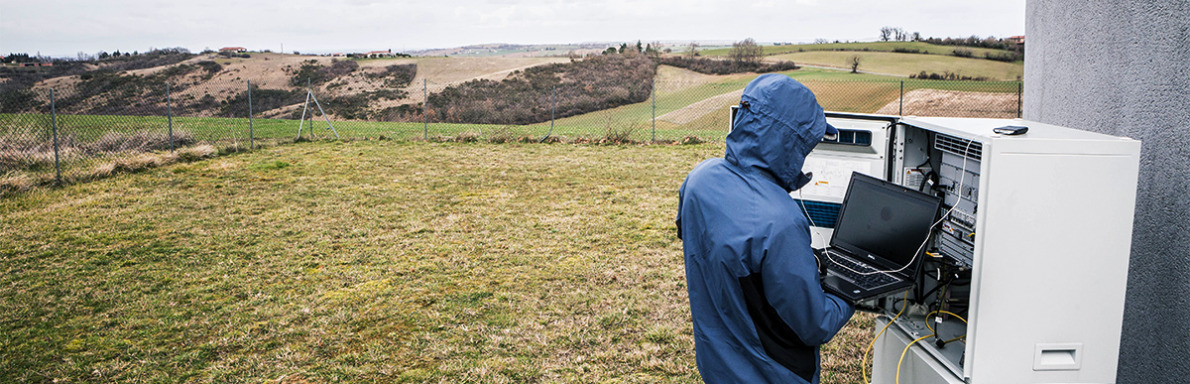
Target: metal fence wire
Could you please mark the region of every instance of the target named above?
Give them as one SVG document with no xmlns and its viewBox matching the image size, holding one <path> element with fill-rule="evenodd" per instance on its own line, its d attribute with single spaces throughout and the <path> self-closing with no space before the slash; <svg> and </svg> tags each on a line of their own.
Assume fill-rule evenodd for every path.
<svg viewBox="0 0 1190 384">
<path fill-rule="evenodd" d="M 233 152 L 258 146 L 297 140 L 345 139 L 385 139 L 504 142 L 637 142 L 722 141 L 726 134 L 730 106 L 737 103 L 750 77 L 657 78 L 622 94 L 602 95 L 614 105 L 603 105 L 583 92 L 599 92 L 581 87 L 560 88 L 556 86 L 506 91 L 478 100 L 458 98 L 458 82 L 436 82 L 422 77 L 406 85 L 365 91 L 343 83 L 302 84 L 237 78 L 203 78 L 200 72 L 181 75 L 119 76 L 44 83 L 36 88 L 0 91 L 0 178 L 19 178 L 39 183 L 84 179 L 127 168 L 137 168 L 138 163 L 167 161 L 180 157 L 203 157 L 214 151 Z M 1014 118 L 1020 116 L 1021 82 L 923 80 L 850 80 L 798 78 L 814 92 L 825 110 L 896 115 Z"/>
</svg>

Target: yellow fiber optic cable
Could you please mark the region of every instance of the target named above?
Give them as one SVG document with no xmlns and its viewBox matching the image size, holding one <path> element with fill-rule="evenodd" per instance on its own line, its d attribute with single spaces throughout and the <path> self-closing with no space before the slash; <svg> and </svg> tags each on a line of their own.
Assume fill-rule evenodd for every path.
<svg viewBox="0 0 1190 384">
<path fill-rule="evenodd" d="M 906 291 L 902 300 L 902 308 L 876 335 L 865 350 L 862 358 L 861 367 L 864 380 L 864 383 L 870 383 L 871 381 L 867 371 L 867 365 L 868 355 L 874 347 L 874 344 L 879 338 L 892 324 L 895 321 L 903 314 L 908 305 L 907 298 L 908 291 Z"/>
</svg>

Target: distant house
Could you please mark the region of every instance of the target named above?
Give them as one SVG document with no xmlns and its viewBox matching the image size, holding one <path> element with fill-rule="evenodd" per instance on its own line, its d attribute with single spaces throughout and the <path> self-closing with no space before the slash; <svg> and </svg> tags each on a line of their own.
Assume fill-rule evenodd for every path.
<svg viewBox="0 0 1190 384">
<path fill-rule="evenodd" d="M 1005 39 L 1007 41 L 1011 43 L 1017 44 L 1019 45 L 1024 44 L 1025 40 L 1025 36 L 1023 35 L 1019 35 L 1017 36 L 1011 36 Z"/>
<path fill-rule="evenodd" d="M 331 57 L 346 57 L 346 54 L 339 52 L 341 53 L 333 53 L 332 52 Z"/>
<path fill-rule="evenodd" d="M 228 53 L 246 53 L 247 49 L 243 47 L 223 47 L 225 48 L 220 48 L 219 51 L 221 53 L 227 52 Z"/>
<path fill-rule="evenodd" d="M 368 58 L 375 58 L 392 57 L 391 49 L 383 51 L 371 51 L 364 54 L 361 56 Z"/>
</svg>

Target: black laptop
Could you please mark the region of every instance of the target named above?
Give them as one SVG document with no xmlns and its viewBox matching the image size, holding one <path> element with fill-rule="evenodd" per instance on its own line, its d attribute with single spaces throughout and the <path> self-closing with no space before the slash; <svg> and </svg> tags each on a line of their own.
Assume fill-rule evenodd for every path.
<svg viewBox="0 0 1190 384">
<path fill-rule="evenodd" d="M 827 271 L 822 283 L 824 290 L 854 303 L 906 289 L 913 285 L 921 262 L 922 245 L 930 234 L 932 226 L 937 218 L 941 202 L 940 198 L 859 173 L 853 173 L 829 247 L 816 253 L 821 262 L 825 264 Z"/>
</svg>

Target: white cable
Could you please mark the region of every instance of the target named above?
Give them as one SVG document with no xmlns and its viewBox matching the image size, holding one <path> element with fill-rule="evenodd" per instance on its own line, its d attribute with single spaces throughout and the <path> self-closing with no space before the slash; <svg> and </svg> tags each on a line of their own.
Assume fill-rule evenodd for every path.
<svg viewBox="0 0 1190 384">
<path fill-rule="evenodd" d="M 845 265 L 838 262 L 833 258 L 832 253 L 828 251 L 824 252 L 831 263 L 858 274 L 863 275 L 883 274 L 900 272 L 904 270 L 914 263 L 919 255 L 927 244 L 935 226 L 936 226 L 948 217 L 952 211 L 956 209 L 962 199 L 963 186 L 966 174 L 967 160 L 969 156 L 969 151 L 974 141 L 969 140 L 964 152 L 960 178 L 957 191 L 955 204 L 949 209 L 935 222 L 930 226 L 925 238 L 909 262 L 904 265 L 900 268 L 893 270 L 877 270 L 861 272 L 853 269 Z M 804 202 L 802 204 L 803 210 L 805 210 Z M 810 223 L 813 225 L 812 218 Z M 799 188 L 799 197 L 801 196 Z M 806 216 L 809 217 L 808 211 Z"/>
<path fill-rule="evenodd" d="M 813 244 L 813 239 L 815 234 L 818 234 L 814 228 L 817 227 L 813 220 L 804 203 L 804 199 L 802 196 L 802 191 L 804 187 L 798 189 L 798 198 L 797 200 L 803 210 L 803 212 L 810 223 L 811 241 L 811 247 Z M 817 262 L 819 268 L 821 269 L 822 261 L 818 257 L 817 252 L 812 252 Z M 828 242 L 823 236 L 819 234 L 819 238 L 820 237 L 824 238 L 824 244 L 829 246 Z"/>
<path fill-rule="evenodd" d="M 804 203 L 804 199 L 802 196 L 802 188 L 798 188 L 798 201 L 802 208 L 807 218 L 810 222 L 811 238 L 811 243 L 813 243 L 813 238 L 816 233 L 819 237 L 824 238 L 824 245 L 827 241 L 826 238 L 813 229 L 817 227 L 807 209 Z"/>
</svg>

